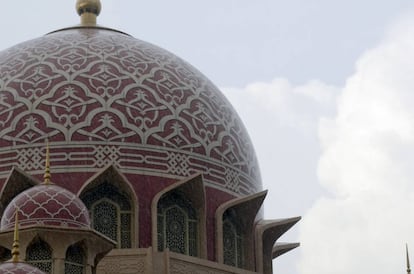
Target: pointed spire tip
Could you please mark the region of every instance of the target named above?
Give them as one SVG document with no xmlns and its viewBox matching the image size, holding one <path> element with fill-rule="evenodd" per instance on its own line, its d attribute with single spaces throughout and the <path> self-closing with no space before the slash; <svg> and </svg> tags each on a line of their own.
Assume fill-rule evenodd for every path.
<svg viewBox="0 0 414 274">
<path fill-rule="evenodd" d="M 19 236 L 19 221 L 18 214 L 19 210 L 17 207 L 15 214 L 15 221 L 14 234 L 14 238 L 12 248 L 12 262 L 16 263 L 20 261 L 19 257 L 20 253 Z"/>
<path fill-rule="evenodd" d="M 50 170 L 50 154 L 49 141 L 47 138 L 46 143 L 46 153 L 45 168 L 45 172 L 43 178 L 44 176 L 44 184 L 48 185 L 49 184 L 50 184 L 51 175 Z"/>
<path fill-rule="evenodd" d="M 406 242 L 406 260 L 407 274 L 411 274 L 410 263 L 408 249 L 408 245 Z"/>
</svg>

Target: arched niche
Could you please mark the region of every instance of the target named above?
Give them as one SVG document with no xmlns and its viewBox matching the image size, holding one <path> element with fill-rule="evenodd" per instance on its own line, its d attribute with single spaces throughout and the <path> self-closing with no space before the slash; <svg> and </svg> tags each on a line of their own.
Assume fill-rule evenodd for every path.
<svg viewBox="0 0 414 274">
<path fill-rule="evenodd" d="M 219 206 L 215 213 L 216 225 L 216 256 L 218 262 L 244 269 L 255 271 L 255 265 L 254 261 L 255 256 L 254 249 L 254 224 L 258 213 L 262 205 L 268 191 L 262 191 L 262 192 L 245 197 L 237 198 L 229 201 Z"/>
<path fill-rule="evenodd" d="M 11 251 L 10 249 L 2 246 L 0 246 L 0 263 L 4 262 L 12 258 Z"/>
<path fill-rule="evenodd" d="M 187 220 L 186 227 L 187 231 L 181 232 L 177 232 L 178 237 L 185 237 L 185 235 L 193 235 L 195 242 L 193 243 L 190 238 L 184 239 L 186 247 L 184 252 L 178 252 L 188 255 L 193 255 L 188 252 L 192 248 L 196 248 L 196 256 L 202 258 L 207 258 L 206 239 L 206 214 L 205 191 L 201 173 L 184 180 L 173 184 L 159 192 L 153 199 L 151 208 L 152 222 L 152 246 L 159 249 L 168 248 L 163 243 L 159 242 L 161 238 L 168 243 L 168 233 L 173 233 L 175 229 L 179 228 L 180 223 L 166 223 L 167 218 L 171 218 L 175 215 L 182 220 Z M 170 231 L 166 229 L 167 225 L 171 226 Z M 195 226 L 190 225 L 195 220 Z M 168 215 L 169 212 L 173 215 Z M 187 245 L 193 245 L 192 247 Z"/>
<path fill-rule="evenodd" d="M 87 256 L 86 247 L 84 243 L 83 242 L 79 242 L 69 246 L 66 250 L 65 259 L 65 274 L 84 274 L 87 266 Z"/>
<path fill-rule="evenodd" d="M 18 168 L 14 167 L 11 171 L 6 180 L 1 190 L 0 195 L 0 216 L 2 215 L 5 208 L 17 195 L 25 190 L 30 188 L 40 183 L 41 182 L 34 178 Z"/>
<path fill-rule="evenodd" d="M 25 259 L 26 257 L 26 262 L 38 268 L 46 273 L 53 273 L 53 251 L 50 245 L 40 237 L 35 237 L 26 248 L 26 252 Z"/>
<path fill-rule="evenodd" d="M 84 187 L 79 191 L 78 195 L 87 207 L 89 211 L 93 228 L 105 235 L 109 238 L 117 242 L 117 248 L 133 248 L 138 247 L 138 201 L 132 186 L 129 182 L 113 165 L 106 167 L 102 172 L 98 173 L 85 183 Z"/>
</svg>

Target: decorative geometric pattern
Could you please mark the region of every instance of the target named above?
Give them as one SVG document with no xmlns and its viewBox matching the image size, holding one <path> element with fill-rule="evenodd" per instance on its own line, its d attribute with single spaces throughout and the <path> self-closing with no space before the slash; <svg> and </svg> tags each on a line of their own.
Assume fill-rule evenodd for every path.
<svg viewBox="0 0 414 274">
<path fill-rule="evenodd" d="M 46 225 L 62 227 L 81 228 L 90 228 L 90 222 L 88 210 L 79 198 L 67 190 L 56 185 L 38 185 L 27 190 L 21 193 L 13 199 L 11 203 L 7 206 L 2 217 L 0 225 L 0 231 L 14 228 L 16 209 L 19 213 L 19 224 L 21 228 L 29 226 L 40 225 Z"/>
<path fill-rule="evenodd" d="M 237 171 L 229 169 L 227 169 L 225 175 L 226 180 L 227 184 L 226 183 L 226 188 L 234 191 L 237 193 L 241 192 L 240 191 L 239 189 L 241 185 L 239 174 Z"/>
<path fill-rule="evenodd" d="M 93 172 L 109 164 L 115 164 L 123 173 L 146 174 L 160 174 L 183 177 L 203 171 L 207 183 L 215 187 L 238 194 L 254 193 L 261 188 L 259 171 L 253 148 L 242 122 L 221 92 L 203 75 L 185 62 L 168 52 L 119 32 L 102 29 L 73 28 L 55 32 L 44 37 L 20 44 L 0 53 L 0 177 L 5 178 L 12 166 L 17 165 L 24 170 L 40 174 L 43 168 L 39 163 L 43 152 L 39 154 L 46 137 L 50 140 L 55 172 L 63 171 L 70 165 L 73 172 L 87 170 Z M 234 172 L 240 173 L 240 180 L 230 182 L 226 175 Z"/>
<path fill-rule="evenodd" d="M 99 145 L 95 147 L 95 151 L 94 155 L 96 160 L 96 166 L 99 167 L 105 167 L 111 164 L 113 164 L 119 162 L 119 147 L 113 146 L 99 146 Z"/>
<path fill-rule="evenodd" d="M 114 241 L 119 242 L 118 235 L 118 219 L 119 211 L 116 206 L 112 203 L 105 200 L 101 200 L 97 204 L 93 206 L 92 210 L 93 220 L 93 226 L 95 230 L 101 233 Z"/>
<path fill-rule="evenodd" d="M 18 151 L 18 155 L 17 158 L 19 162 L 19 166 L 24 166 L 29 170 L 34 170 L 41 169 L 45 166 L 42 165 L 42 161 L 44 158 L 42 160 L 41 156 L 42 156 L 40 148 L 25 148 L 27 149 L 22 149 Z"/>
<path fill-rule="evenodd" d="M 168 165 L 168 172 L 176 175 L 188 177 L 190 174 L 189 163 L 189 159 L 188 155 L 171 152 L 170 154 L 169 152 Z"/>
<path fill-rule="evenodd" d="M 38 269 L 26 263 L 20 262 L 16 263 L 10 262 L 5 262 L 0 265 L 0 273 L 5 274 L 45 274 L 45 273 Z"/>
</svg>

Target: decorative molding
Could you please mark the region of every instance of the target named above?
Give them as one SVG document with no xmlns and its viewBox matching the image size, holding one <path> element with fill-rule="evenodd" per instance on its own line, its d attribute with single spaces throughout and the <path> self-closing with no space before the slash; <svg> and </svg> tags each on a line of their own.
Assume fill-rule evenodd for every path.
<svg viewBox="0 0 414 274">
<path fill-rule="evenodd" d="M 151 248 L 147 249 L 141 249 L 119 250 L 113 250 L 106 256 L 101 260 L 97 268 L 97 273 L 102 274 L 120 274 L 118 273 L 127 274 L 141 274 L 152 273 L 150 270 L 151 265 L 148 265 L 148 260 L 152 258 L 151 253 Z"/>
</svg>

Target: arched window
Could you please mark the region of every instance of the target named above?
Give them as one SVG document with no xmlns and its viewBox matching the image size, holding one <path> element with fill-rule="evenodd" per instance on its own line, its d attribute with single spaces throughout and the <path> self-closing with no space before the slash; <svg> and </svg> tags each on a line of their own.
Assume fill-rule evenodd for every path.
<svg viewBox="0 0 414 274">
<path fill-rule="evenodd" d="M 0 263 L 3 262 L 4 262 L 12 258 L 11 251 L 8 249 L 4 247 L 0 246 Z"/>
<path fill-rule="evenodd" d="M 244 268 L 243 259 L 244 258 L 243 251 L 243 239 L 241 231 L 240 226 L 238 225 L 232 220 L 228 217 L 225 217 L 223 221 L 223 256 L 224 264 L 234 266 L 240 268 Z"/>
<path fill-rule="evenodd" d="M 65 274 L 83 274 L 85 269 L 85 255 L 84 250 L 81 246 L 77 245 L 72 245 L 67 249 L 65 259 Z"/>
<path fill-rule="evenodd" d="M 35 239 L 28 247 L 26 250 L 26 262 L 38 268 L 46 273 L 52 273 L 52 251 L 49 245 L 45 242 L 40 239 Z"/>
<path fill-rule="evenodd" d="M 106 182 L 88 191 L 81 196 L 82 201 L 85 203 L 90 212 L 93 228 L 111 239 L 117 242 L 117 248 L 131 248 L 132 218 L 132 209 L 129 196 L 111 184 Z"/>
<path fill-rule="evenodd" d="M 198 221 L 196 212 L 192 206 L 190 201 L 185 198 L 182 194 L 175 192 L 170 192 L 160 199 L 157 209 L 158 219 L 157 223 L 158 239 L 158 248 L 161 252 L 165 248 L 169 248 L 171 251 L 197 257 L 198 253 Z"/>
</svg>

